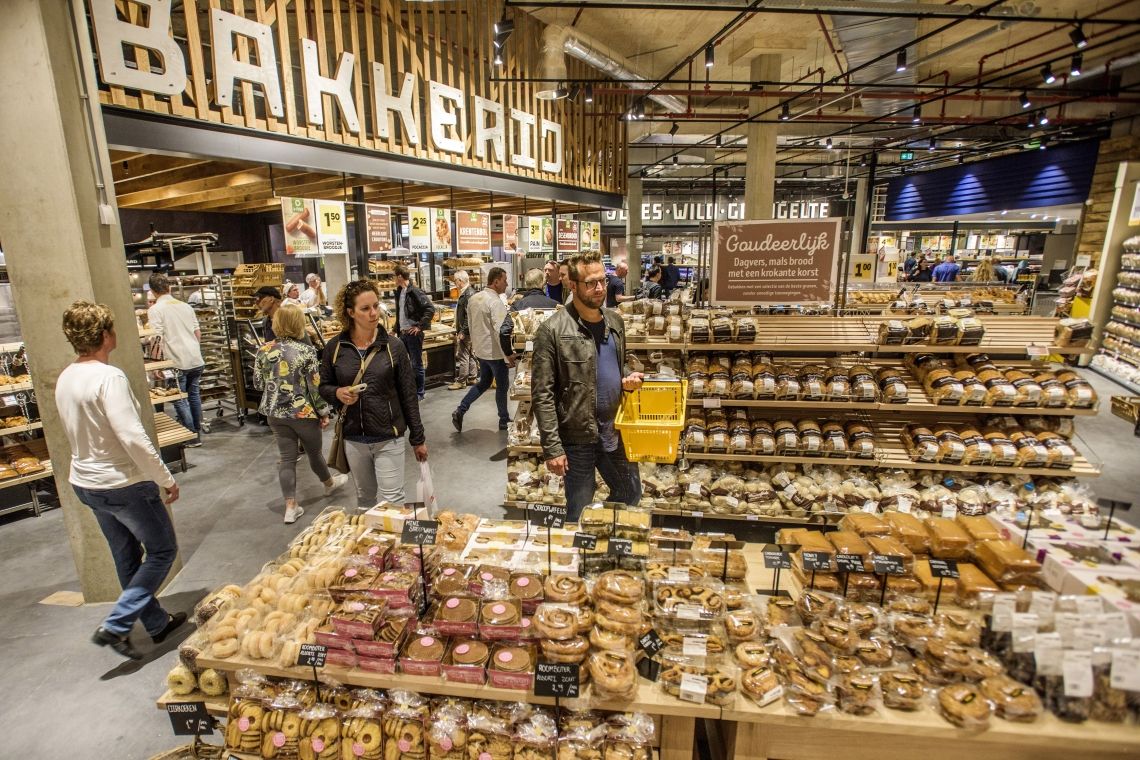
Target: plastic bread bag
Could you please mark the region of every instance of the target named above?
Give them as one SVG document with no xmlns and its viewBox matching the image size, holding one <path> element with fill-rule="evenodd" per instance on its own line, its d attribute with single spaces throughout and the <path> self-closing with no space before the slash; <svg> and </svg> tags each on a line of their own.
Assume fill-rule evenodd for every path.
<svg viewBox="0 0 1140 760">
<path fill-rule="evenodd" d="M 658 682 L 664 692 L 685 701 L 703 704 L 727 705 L 733 701 L 739 688 L 740 669 L 723 658 L 691 656 L 663 653 L 659 657 L 661 664 Z"/>
<path fill-rule="evenodd" d="M 344 713 L 340 725 L 340 738 L 342 758 L 360 758 L 364 760 L 383 760 L 383 732 L 381 724 L 383 705 L 372 701 L 362 701 L 360 705 Z"/>
<path fill-rule="evenodd" d="M 1016 395 L 1014 401 L 1014 406 L 1024 406 L 1033 407 L 1040 406 L 1042 390 L 1040 385 L 1028 373 L 1015 369 L 1007 369 L 1004 373 L 1005 378 L 1014 387 Z"/>
<path fill-rule="evenodd" d="M 672 654 L 717 658 L 725 655 L 729 650 L 729 644 L 724 627 L 719 622 L 710 625 L 694 624 L 680 620 L 662 620 L 659 624 L 658 632 L 666 646 L 664 650 Z"/>
<path fill-rule="evenodd" d="M 791 420 L 780 419 L 773 422 L 777 454 L 791 454 L 798 453 L 800 448 L 800 441 L 796 426 Z"/>
<path fill-rule="evenodd" d="M 846 457 L 849 453 L 847 440 L 843 426 L 839 422 L 825 422 L 822 426 L 821 431 L 823 438 L 822 451 L 829 456 Z"/>
<path fill-rule="evenodd" d="M 968 423 L 958 431 L 965 448 L 961 460 L 962 464 L 986 465 L 992 462 L 994 457 L 993 448 L 990 443 L 986 440 L 978 428 Z"/>
<path fill-rule="evenodd" d="M 947 464 L 956 464 L 961 461 L 965 453 L 965 445 L 956 428 L 948 425 L 939 424 L 934 426 L 933 433 L 937 442 L 937 458 L 939 462 Z"/>
<path fill-rule="evenodd" d="M 808 364 L 801 367 L 799 371 L 799 378 L 801 393 L 801 399 L 805 401 L 822 401 L 825 397 L 825 384 L 824 377 L 827 369 L 820 365 Z"/>
<path fill-rule="evenodd" d="M 1017 390 L 1006 378 L 1003 374 L 994 369 L 975 369 L 979 380 L 987 387 L 987 394 L 985 402 L 985 406 L 1010 406 L 1014 404 L 1018 396 Z"/>
<path fill-rule="evenodd" d="M 990 444 L 993 455 L 993 465 L 998 466 L 1012 466 L 1018 463 L 1021 455 L 1019 447 L 1015 444 L 1005 432 L 995 427 L 988 426 L 983 429 L 983 435 L 986 441 Z"/>
<path fill-rule="evenodd" d="M 904 670 L 890 670 L 878 674 L 880 692 L 884 706 L 890 709 L 906 711 L 914 711 L 920 709 L 926 702 L 926 693 L 922 679 L 912 672 Z"/>
<path fill-rule="evenodd" d="M 651 760 L 656 734 L 655 724 L 650 716 L 640 713 L 619 713 L 612 716 L 605 728 L 604 758 L 615 760 Z"/>
<path fill-rule="evenodd" d="M 938 368 L 931 371 L 926 375 L 924 382 L 924 388 L 933 403 L 941 405 L 958 405 L 964 402 L 965 389 L 961 382 L 947 369 Z"/>
<path fill-rule="evenodd" d="M 985 403 L 987 391 L 986 387 L 972 370 L 960 370 L 953 373 L 954 379 L 961 384 L 963 391 L 961 399 L 961 404 L 966 405 L 982 405 Z"/>
<path fill-rule="evenodd" d="M 468 720 L 466 742 L 467 758 L 489 758 L 493 760 L 511 760 L 513 753 L 513 736 L 509 722 L 502 718 L 485 713 L 472 715 Z"/>
<path fill-rule="evenodd" d="M 1047 467 L 1062 469 L 1068 469 L 1072 467 L 1076 456 L 1076 451 L 1064 437 L 1052 432 L 1041 432 L 1036 435 L 1038 442 L 1044 446 L 1047 452 Z"/>
<path fill-rule="evenodd" d="M 1075 408 L 1090 408 L 1095 407 L 1098 401 L 1097 394 L 1089 383 L 1072 370 L 1066 369 L 1057 372 L 1057 379 L 1064 385 L 1067 395 L 1068 406 Z"/>
<path fill-rule="evenodd" d="M 801 454 L 808 456 L 817 456 L 823 453 L 823 442 L 822 431 L 818 422 L 808 419 L 802 419 L 796 422 Z"/>
<path fill-rule="evenodd" d="M 544 712 L 536 712 L 516 725 L 514 740 L 514 760 L 556 760 L 558 729 L 554 718 Z"/>
<path fill-rule="evenodd" d="M 762 419 L 757 419 L 752 421 L 752 449 L 754 453 L 758 455 L 769 456 L 775 455 L 777 450 L 776 439 L 772 424 L 768 420 Z"/>
<path fill-rule="evenodd" d="M 306 709 L 300 713 L 301 725 L 298 749 L 300 760 L 338 760 L 342 757 L 341 750 L 341 725 L 337 710 L 329 704 L 320 703 Z"/>
<path fill-rule="evenodd" d="M 867 366 L 860 364 L 855 364 L 848 371 L 850 400 L 861 403 L 872 403 L 878 400 L 878 384 L 874 375 Z"/>
<path fill-rule="evenodd" d="M 659 581 L 654 584 L 653 591 L 654 606 L 658 613 L 669 618 L 679 620 L 706 621 L 722 619 L 726 611 L 724 596 L 724 584 L 718 580 L 707 578 L 700 578 L 695 580 L 685 581 Z"/>
<path fill-rule="evenodd" d="M 603 701 L 616 700 L 632 700 L 638 691 L 638 681 L 636 667 L 637 656 L 631 651 L 611 650 L 595 650 L 587 660 L 586 666 L 593 682 L 592 693 L 595 698 Z"/>
<path fill-rule="evenodd" d="M 876 374 L 882 401 L 888 403 L 906 403 L 909 399 L 909 390 L 905 381 L 899 371 L 888 368 L 881 368 Z"/>
<path fill-rule="evenodd" d="M 193 616 L 193 623 L 201 628 L 213 617 L 220 612 L 224 612 L 236 603 L 242 595 L 241 587 L 233 584 L 229 584 L 214 591 L 195 605 Z"/>
<path fill-rule="evenodd" d="M 844 431 L 848 439 L 848 448 L 851 455 L 861 458 L 872 458 L 876 450 L 873 431 L 870 426 L 856 420 L 847 421 Z"/>
<path fill-rule="evenodd" d="M 1032 379 L 1041 387 L 1041 406 L 1048 408 L 1062 408 L 1068 406 L 1068 396 L 1066 387 L 1053 371 L 1039 371 L 1032 375 Z"/>
<path fill-rule="evenodd" d="M 778 389 L 777 377 L 773 365 L 769 362 L 753 362 L 753 379 L 754 395 L 756 399 L 765 400 L 770 400 L 776 397 Z"/>
<path fill-rule="evenodd" d="M 854 715 L 868 715 L 874 712 L 882 703 L 878 680 L 875 676 L 869 673 L 856 672 L 838 677 L 836 685 L 837 705 L 840 711 L 846 713 Z"/>
<path fill-rule="evenodd" d="M 729 453 L 746 453 L 752 451 L 752 427 L 744 410 L 738 410 L 729 421 Z"/>
<path fill-rule="evenodd" d="M 798 374 L 794 368 L 787 365 L 775 365 L 774 370 L 776 379 L 775 398 L 779 400 L 796 400 L 800 397 L 802 389 L 800 383 Z"/>
</svg>

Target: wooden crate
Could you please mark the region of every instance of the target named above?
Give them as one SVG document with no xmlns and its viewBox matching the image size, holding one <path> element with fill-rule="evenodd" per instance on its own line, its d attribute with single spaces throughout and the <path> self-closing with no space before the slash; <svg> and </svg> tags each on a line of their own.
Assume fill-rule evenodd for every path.
<svg viewBox="0 0 1140 760">
<path fill-rule="evenodd" d="M 1140 396 L 1128 396 L 1116 395 L 1111 397 L 1111 410 L 1113 414 L 1133 424 L 1137 424 L 1140 419 Z"/>
</svg>

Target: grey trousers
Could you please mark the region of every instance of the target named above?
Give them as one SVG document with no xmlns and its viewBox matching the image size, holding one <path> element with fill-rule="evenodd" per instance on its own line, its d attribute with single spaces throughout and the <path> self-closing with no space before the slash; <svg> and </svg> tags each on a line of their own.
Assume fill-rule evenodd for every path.
<svg viewBox="0 0 1140 760">
<path fill-rule="evenodd" d="M 358 507 L 368 509 L 383 501 L 402 506 L 405 502 L 404 487 L 405 456 L 407 445 L 406 436 L 379 443 L 368 444 L 345 440 L 346 457 L 357 489 Z"/>
<path fill-rule="evenodd" d="M 454 381 L 460 383 L 468 383 L 478 379 L 479 371 L 479 364 L 472 351 L 472 346 L 470 340 L 464 340 L 457 335 L 455 349 L 455 370 Z"/>
<path fill-rule="evenodd" d="M 268 423 L 275 437 L 279 452 L 278 471 L 280 484 L 283 496 L 287 500 L 295 499 L 296 491 L 296 467 L 299 456 L 298 441 L 303 445 L 312 471 L 323 482 L 330 480 L 332 476 L 324 459 L 322 433 L 317 419 L 270 418 Z"/>
</svg>

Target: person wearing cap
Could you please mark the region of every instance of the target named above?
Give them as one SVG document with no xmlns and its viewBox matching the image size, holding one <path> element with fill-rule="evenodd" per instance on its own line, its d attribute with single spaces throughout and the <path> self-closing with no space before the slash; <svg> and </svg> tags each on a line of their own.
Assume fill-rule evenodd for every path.
<svg viewBox="0 0 1140 760">
<path fill-rule="evenodd" d="M 286 282 L 283 291 L 285 297 L 281 305 L 286 305 L 303 306 L 301 299 L 300 288 L 297 283 L 290 282 Z"/>
<path fill-rule="evenodd" d="M 308 309 L 318 309 L 322 311 L 328 309 L 327 287 L 316 273 L 309 273 L 305 278 L 307 287 L 300 297 L 302 305 Z"/>
<path fill-rule="evenodd" d="M 272 327 L 273 316 L 281 305 L 283 300 L 281 292 L 274 286 L 261 286 L 253 295 L 255 306 L 260 314 L 264 315 L 264 325 L 262 329 L 262 342 L 268 343 L 277 339 Z"/>
</svg>

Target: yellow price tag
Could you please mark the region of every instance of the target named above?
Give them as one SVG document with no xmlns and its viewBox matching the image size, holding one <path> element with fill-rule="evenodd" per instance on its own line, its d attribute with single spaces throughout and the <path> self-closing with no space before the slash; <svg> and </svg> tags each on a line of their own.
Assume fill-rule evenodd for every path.
<svg viewBox="0 0 1140 760">
<path fill-rule="evenodd" d="M 869 282 L 874 280 L 875 264 L 875 259 L 873 255 L 869 254 L 853 254 L 850 258 L 849 279 L 853 281 L 862 281 Z"/>
<path fill-rule="evenodd" d="M 897 275 L 897 262 L 891 261 L 887 263 L 887 276 L 890 278 L 895 278 Z"/>
</svg>

